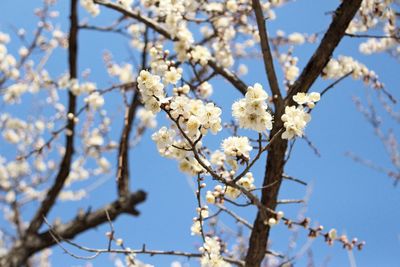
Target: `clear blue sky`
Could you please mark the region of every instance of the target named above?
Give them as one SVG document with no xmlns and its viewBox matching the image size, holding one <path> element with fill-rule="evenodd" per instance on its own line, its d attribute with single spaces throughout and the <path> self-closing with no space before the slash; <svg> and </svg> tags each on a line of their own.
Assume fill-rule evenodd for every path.
<svg viewBox="0 0 400 267">
<path fill-rule="evenodd" d="M 363 251 L 353 253 L 358 266 L 400 266 L 400 229 L 399 218 L 400 191 L 386 176 L 353 162 L 344 152 L 351 151 L 382 166 L 391 167 L 389 158 L 368 124 L 357 110 L 352 100 L 354 96 L 364 99 L 367 88 L 359 81 L 346 80 L 327 94 L 313 112 L 312 121 L 305 132 L 320 151 L 322 157 L 317 157 L 304 141 L 298 140 L 290 162 L 285 169 L 287 173 L 306 180 L 312 187 L 308 209 L 305 215 L 329 228 L 334 227 L 341 233 L 346 232 L 350 237 L 355 236 L 368 242 Z M 132 151 L 130 161 L 132 177 L 132 190 L 143 189 L 149 193 L 147 201 L 139 207 L 140 217 L 121 216 L 115 224 L 117 235 L 122 237 L 130 248 L 140 248 L 144 242 L 150 249 L 196 251 L 196 246 L 202 242 L 199 238 L 190 236 L 191 219 L 195 214 L 196 202 L 187 177 L 179 173 L 175 162 L 160 157 L 147 132 L 143 142 Z M 294 31 L 312 33 L 326 29 L 331 18 L 323 13 L 335 9 L 339 1 L 322 1 L 300 0 L 277 10 L 278 20 L 268 22 L 269 31 L 273 36 L 278 28 L 288 33 Z M 79 66 L 80 72 L 89 67 L 92 71 L 91 79 L 100 86 L 107 87 L 108 81 L 102 61 L 102 51 L 107 50 L 112 52 L 117 62 L 127 60 L 129 48 L 122 37 L 112 34 L 104 34 L 82 31 L 80 35 Z M 345 38 L 335 53 L 353 56 L 377 72 L 389 91 L 400 99 L 399 87 L 400 83 L 398 62 L 387 55 L 362 56 L 358 51 L 359 40 Z M 11 32 L 9 25 L 24 27 L 30 32 L 36 20 L 32 11 L 42 1 L 4 0 L 0 2 L 0 31 Z M 58 202 L 50 217 L 72 218 L 79 207 L 98 207 L 114 199 L 116 194 L 114 181 L 112 177 L 91 193 L 89 197 L 77 203 L 72 202 L 66 203 Z M 329 266 L 349 266 L 348 253 L 337 244 L 330 248 L 317 238 L 312 246 L 316 266 L 320 266 L 329 258 Z M 224 107 L 224 117 L 230 119 L 230 103 L 240 97 L 226 82 L 216 81 L 214 85 L 214 98 L 217 103 Z M 82 235 L 76 239 L 78 243 L 92 247 L 105 248 L 107 243 L 104 233 L 109 230 L 107 225 Z M 56 267 L 86 266 L 87 262 L 71 258 L 55 246 L 51 260 Z M 272 231 L 273 250 L 285 252 L 291 233 L 283 226 L 278 226 Z M 284 181 L 280 198 L 302 198 L 306 193 L 306 189 L 296 184 Z M 48 69 L 53 76 L 66 70 L 66 53 L 61 51 L 49 62 Z M 260 81 L 267 89 L 266 78 L 261 65 L 253 65 L 244 80 L 249 84 Z M 123 118 L 122 107 L 119 97 L 109 97 L 107 106 L 116 121 L 116 127 Z M 64 0 L 57 4 L 60 13 L 59 26 L 64 31 L 68 30 L 69 1 Z M 167 266 L 177 258 L 161 256 L 148 257 L 138 256 L 146 262 L 158 266 Z M 315 46 L 294 49 L 301 66 L 306 63 Z M 111 21 L 115 13 L 104 12 L 91 22 L 96 23 Z M 112 266 L 107 256 L 101 256 L 92 262 L 93 266 Z M 381 112 L 385 126 L 398 132 L 397 125 Z M 261 184 L 263 165 L 261 161 L 254 169 L 256 180 Z M 300 206 L 281 208 L 290 216 L 295 217 Z M 313 87 L 312 91 L 320 91 L 329 83 L 319 80 Z M 254 211 L 240 210 L 241 214 L 252 222 Z M 222 217 L 223 222 L 235 231 L 236 225 L 228 217 Z M 304 232 L 300 230 L 301 236 L 297 249 L 305 243 Z M 19 42 L 9 44 L 10 50 L 17 51 Z M 298 262 L 297 266 L 306 266 L 307 256 Z M 80 18 L 90 17 L 85 11 L 80 10 Z M 0 147 L 0 154 L 7 156 L 9 152 Z M 197 266 L 196 261 L 191 261 L 189 266 Z M 119 134 L 118 130 L 113 132 L 116 139 Z M 215 149 L 218 144 L 210 140 Z"/>
</svg>

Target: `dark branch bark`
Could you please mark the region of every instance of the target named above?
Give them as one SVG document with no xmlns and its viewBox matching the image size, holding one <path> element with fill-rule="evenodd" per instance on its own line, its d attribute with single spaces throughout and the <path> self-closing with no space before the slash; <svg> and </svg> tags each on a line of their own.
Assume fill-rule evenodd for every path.
<svg viewBox="0 0 400 267">
<path fill-rule="evenodd" d="M 142 191 L 137 191 L 139 192 L 132 193 L 127 197 L 123 197 L 97 210 L 81 215 L 76 216 L 74 219 L 67 223 L 55 226 L 53 230 L 64 239 L 71 239 L 80 234 L 86 231 L 94 228 L 108 221 L 107 215 L 105 211 L 106 209 L 111 220 L 115 220 L 120 214 L 130 214 L 136 216 L 140 214 L 135 207 L 146 199 L 146 193 Z M 20 267 L 32 255 L 44 249 L 52 246 L 56 244 L 56 240 L 51 235 L 49 230 L 42 233 L 30 235 L 26 240 L 17 242 L 13 248 L 4 257 L 0 258 L 0 266 L 5 267 Z"/>
<path fill-rule="evenodd" d="M 118 195 L 121 197 L 129 195 L 130 190 L 129 187 L 129 143 L 130 135 L 137 108 L 140 104 L 139 99 L 139 94 L 136 90 L 132 97 L 130 105 L 126 108 L 126 112 L 124 120 L 124 126 L 119 145 L 118 162 L 117 177 Z"/>
<path fill-rule="evenodd" d="M 292 97 L 299 92 L 307 92 L 312 85 L 321 73 L 323 69 L 328 62 L 334 50 L 342 39 L 349 24 L 357 12 L 361 4 L 362 0 L 346 0 L 338 7 L 334 13 L 333 20 L 323 38 L 319 46 L 309 61 L 299 77 L 289 91 L 286 99 L 290 105 L 293 103 Z"/>
<path fill-rule="evenodd" d="M 67 178 L 70 172 L 71 163 L 74 150 L 74 119 L 69 119 L 66 129 L 67 133 L 66 136 L 65 153 L 53 186 L 51 187 L 41 205 L 35 214 L 28 228 L 26 235 L 29 235 L 37 232 L 43 223 L 43 219 L 48 213 L 53 206 L 56 200 L 58 195 L 62 189 Z M 78 43 L 78 13 L 77 0 L 71 0 L 70 11 L 70 26 L 68 58 L 70 78 L 77 78 L 77 65 Z M 69 102 L 68 105 L 68 113 L 76 114 L 76 97 L 69 90 L 68 95 Z"/>
<path fill-rule="evenodd" d="M 292 104 L 292 96 L 299 92 L 307 92 L 310 87 L 320 74 L 330 57 L 342 38 L 351 20 L 355 15 L 361 4 L 362 0 L 346 0 L 337 9 L 332 22 L 329 28 L 316 51 L 289 92 L 285 100 L 287 104 Z M 284 169 L 285 159 L 285 154 L 288 144 L 287 140 L 280 139 L 275 141 L 271 147 L 268 154 L 265 175 L 263 183 L 265 187 L 262 191 L 261 203 L 269 209 L 275 210 Z M 264 258 L 267 245 L 269 239 L 270 227 L 264 224 L 264 218 L 259 211 L 254 223 L 249 242 L 249 247 L 245 261 L 247 267 L 253 267 L 260 266 Z M 277 107 L 274 116 L 274 127 L 270 134 L 272 138 L 276 133 L 283 125 L 281 117 L 284 113 L 284 106 Z"/>
<path fill-rule="evenodd" d="M 260 2 L 259 0 L 252 0 L 252 4 L 256 17 L 260 39 L 262 54 L 263 56 L 264 66 L 268 79 L 271 90 L 273 95 L 274 103 L 277 105 L 282 105 L 282 96 L 279 87 L 274 66 L 273 62 L 273 58 L 271 52 L 268 40 L 269 40 L 267 30 L 265 24 L 265 20 Z"/>
<path fill-rule="evenodd" d="M 136 111 L 140 103 L 140 96 L 137 90 L 136 83 L 135 86 L 135 91 L 132 97 L 130 105 L 126 109 L 124 120 L 124 126 L 123 131 L 121 135 L 119 146 L 118 158 L 117 160 L 118 164 L 117 168 L 117 185 L 118 195 L 121 197 L 128 196 L 130 191 L 129 186 L 129 178 L 130 180 L 129 171 L 129 141 L 134 119 L 136 115 Z M 144 45 L 141 58 L 141 68 L 145 70 L 147 63 L 147 52 L 149 29 L 147 26 L 144 33 Z"/>
</svg>

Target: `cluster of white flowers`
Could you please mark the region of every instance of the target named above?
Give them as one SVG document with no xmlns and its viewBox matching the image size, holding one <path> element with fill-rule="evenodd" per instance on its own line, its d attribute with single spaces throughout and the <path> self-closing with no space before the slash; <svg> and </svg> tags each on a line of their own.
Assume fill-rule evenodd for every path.
<svg viewBox="0 0 400 267">
<path fill-rule="evenodd" d="M 97 175 L 105 173 L 108 173 L 110 170 L 111 165 L 109 161 L 104 157 L 101 157 L 97 159 L 97 163 L 98 167 L 99 168 L 95 169 L 94 174 Z"/>
<path fill-rule="evenodd" d="M 142 100 L 147 110 L 151 110 L 154 114 L 158 113 L 161 109 L 160 110 L 161 101 L 165 98 L 164 86 L 161 82 L 161 77 L 157 75 L 152 75 L 149 71 L 142 70 L 139 75 L 137 79 L 138 85 L 139 90 L 141 94 Z"/>
<path fill-rule="evenodd" d="M 28 85 L 23 83 L 16 83 L 11 85 L 4 90 L 3 101 L 9 104 L 19 103 L 20 101 L 21 95 L 28 91 Z"/>
<path fill-rule="evenodd" d="M 88 179 L 90 174 L 88 170 L 84 167 L 86 161 L 85 160 L 83 157 L 79 157 L 73 161 L 71 165 L 71 170 L 66 181 L 66 186 L 68 186 L 72 184 L 72 183 L 76 181 L 80 181 Z"/>
<path fill-rule="evenodd" d="M 0 126 L 3 130 L 2 135 L 4 139 L 8 142 L 12 144 L 21 144 L 23 143 L 28 144 L 32 142 L 31 138 L 29 135 L 29 133 L 37 132 L 37 130 L 32 128 L 34 127 L 25 121 L 17 118 L 12 117 L 6 113 L 0 117 Z"/>
<path fill-rule="evenodd" d="M 140 108 L 137 112 L 138 120 L 139 118 L 139 123 L 140 127 L 153 128 L 155 128 L 157 125 L 156 116 L 151 111 L 147 110 L 144 108 Z"/>
<path fill-rule="evenodd" d="M 164 126 L 152 135 L 152 140 L 156 143 L 157 147 L 158 150 L 161 155 L 167 157 L 171 154 L 171 148 L 174 143 L 174 141 L 176 134 L 175 130 L 171 129 L 166 129 L 168 128 Z"/>
<path fill-rule="evenodd" d="M 190 57 L 193 63 L 200 63 L 200 65 L 205 66 L 210 58 L 211 60 L 211 55 L 209 51 L 206 47 L 200 45 L 196 45 L 190 52 Z"/>
<path fill-rule="evenodd" d="M 175 87 L 173 89 L 173 94 L 178 96 L 183 94 L 187 95 L 190 91 L 190 86 L 188 84 L 184 84 L 186 85 Z"/>
<path fill-rule="evenodd" d="M 83 8 L 94 17 L 98 15 L 99 15 L 100 11 L 99 5 L 94 3 L 93 0 L 81 0 L 80 3 Z"/>
<path fill-rule="evenodd" d="M 10 37 L 9 35 L 2 32 L 0 32 L 0 71 L 4 76 L 15 80 L 19 78 L 20 74 L 20 73 L 17 67 L 17 62 L 14 56 L 8 53 L 8 48 L 7 50 L 6 44 L 10 41 Z"/>
<path fill-rule="evenodd" d="M 178 61 L 183 61 L 189 59 L 189 51 L 194 42 L 193 36 L 191 32 L 188 28 L 188 24 L 184 19 L 184 13 L 188 14 L 189 13 L 194 10 L 195 6 L 193 1 L 176 0 L 176 1 L 163 0 L 159 1 L 147 0 L 143 0 L 142 3 L 145 7 L 150 9 L 156 16 L 163 17 L 163 25 L 170 35 L 178 40 L 175 44 L 174 48 L 177 54 Z"/>
<path fill-rule="evenodd" d="M 369 55 L 375 53 L 377 53 L 384 52 L 393 48 L 396 48 L 396 54 L 400 54 L 400 46 L 396 40 L 395 38 L 370 38 L 365 42 L 360 44 L 359 49 L 361 53 Z"/>
<path fill-rule="evenodd" d="M 191 235 L 201 235 L 201 229 L 203 224 L 203 220 L 209 216 L 209 213 L 208 206 L 204 206 L 201 208 L 197 208 L 197 210 L 198 216 L 193 218 L 193 223 L 191 227 Z M 200 218 L 201 215 L 201 220 Z"/>
<path fill-rule="evenodd" d="M 361 79 L 367 84 L 371 83 L 374 88 L 382 88 L 383 84 L 378 80 L 378 76 L 375 72 L 370 70 L 363 64 L 357 61 L 351 57 L 345 56 L 339 56 L 337 60 L 332 58 L 328 63 L 323 70 L 322 77 L 326 79 L 335 79 L 340 78 L 347 74 L 351 73 L 353 79 Z"/>
<path fill-rule="evenodd" d="M 181 75 L 183 71 L 181 68 L 170 67 L 169 69 L 165 71 L 164 76 L 164 77 L 163 81 L 167 84 L 177 84 L 177 83 L 182 77 L 182 75 Z"/>
<path fill-rule="evenodd" d="M 134 82 L 133 67 L 131 64 L 127 63 L 126 63 L 122 65 L 123 66 L 116 64 L 111 64 L 108 69 L 108 73 L 112 76 L 118 76 L 119 79 L 121 83 L 125 83 Z"/>
<path fill-rule="evenodd" d="M 88 195 L 85 190 L 81 189 L 80 189 L 75 191 L 71 190 L 65 190 L 61 191 L 59 195 L 59 199 L 62 201 L 77 201 L 81 200 Z"/>
<path fill-rule="evenodd" d="M 282 137 L 284 139 L 289 139 L 289 140 L 295 137 L 295 136 L 302 137 L 303 135 L 304 129 L 309 121 L 310 121 L 311 117 L 307 112 L 302 106 L 297 107 L 293 106 L 287 106 L 285 109 L 285 113 L 282 117 L 282 121 L 284 122 L 285 131 L 283 132 Z"/>
<path fill-rule="evenodd" d="M 67 87 L 69 87 L 69 90 L 76 96 L 86 93 L 88 94 L 96 90 L 96 84 L 91 82 L 85 82 L 81 84 L 79 84 L 78 80 L 74 78 L 75 79 L 70 79 L 68 85 L 67 83 Z"/>
<path fill-rule="evenodd" d="M 250 172 L 248 172 L 241 178 L 235 183 L 240 186 L 249 191 L 253 190 L 256 188 L 254 184 L 254 177 L 252 173 Z M 241 193 L 241 191 L 240 190 L 230 186 L 225 186 L 223 189 L 224 195 L 232 199 L 235 199 L 239 197 Z"/>
<path fill-rule="evenodd" d="M 313 92 L 309 94 L 303 93 L 297 93 L 294 97 L 293 95 L 293 99 L 297 104 L 302 105 L 306 105 L 311 109 L 315 107 L 315 103 L 319 101 L 320 99 L 320 94 L 316 92 Z"/>
<path fill-rule="evenodd" d="M 383 21 L 389 20 L 393 20 L 395 16 L 395 12 L 390 8 L 391 3 L 392 5 L 393 0 L 384 0 L 380 1 L 372 0 L 363 0 L 360 8 L 356 17 L 351 22 L 348 27 L 346 31 L 348 33 L 364 32 L 374 27 Z"/>
<path fill-rule="evenodd" d="M 204 172 L 203 168 L 193 156 L 189 153 L 190 147 L 186 142 L 176 138 L 177 136 L 176 132 L 172 129 L 168 129 L 164 126 L 152 135 L 152 140 L 156 143 L 158 151 L 160 155 L 169 158 L 177 160 L 179 163 L 179 167 L 181 171 L 188 174 L 192 176 Z M 200 147 L 201 142 L 197 143 Z"/>
<path fill-rule="evenodd" d="M 284 213 L 282 211 L 278 211 L 274 216 L 275 217 L 271 217 L 268 219 L 264 220 L 263 224 L 268 225 L 271 227 L 277 225 L 284 216 Z"/>
<path fill-rule="evenodd" d="M 151 47 L 149 52 L 150 58 L 150 66 L 152 73 L 160 76 L 164 76 L 166 71 L 170 68 L 168 67 L 172 67 L 174 66 L 174 62 L 167 59 L 165 58 L 167 58 L 169 54 L 169 50 L 163 50 L 163 46 L 161 44 L 157 44 L 152 47 Z"/>
<path fill-rule="evenodd" d="M 201 266 L 204 267 L 227 267 L 231 266 L 230 264 L 224 261 L 221 255 L 221 245 L 218 237 L 207 237 L 209 236 L 205 237 L 205 242 L 203 246 L 199 248 L 199 251 L 204 254 L 203 255 L 201 259 Z"/>
<path fill-rule="evenodd" d="M 247 161 L 249 158 L 249 154 L 252 149 L 252 146 L 250 145 L 248 137 L 242 137 L 232 136 L 223 140 L 222 144 L 221 146 L 223 151 L 227 157 L 242 158 L 246 159 Z"/>
<path fill-rule="evenodd" d="M 260 84 L 256 83 L 253 87 L 249 86 L 244 98 L 236 102 L 232 106 L 232 112 L 234 117 L 239 124 L 239 127 L 254 130 L 258 132 L 261 132 L 272 129 L 272 115 L 267 111 L 268 107 L 266 102 L 268 98 L 268 94 L 265 92 Z"/>
<path fill-rule="evenodd" d="M 220 116 L 222 112 L 220 108 L 216 107 L 214 103 L 210 103 L 204 104 L 204 102 L 200 100 L 194 100 L 183 95 L 181 96 L 172 97 L 169 107 L 172 118 L 177 119 L 181 122 L 183 122 L 183 127 L 187 130 L 187 134 L 195 138 L 200 134 L 200 133 L 204 135 L 210 130 L 214 135 L 222 129 L 221 120 Z"/>
<path fill-rule="evenodd" d="M 201 98 L 208 98 L 212 95 L 213 91 L 213 88 L 211 84 L 206 81 L 206 82 L 201 83 L 196 89 L 196 91 Z"/>
<path fill-rule="evenodd" d="M 285 78 L 289 85 L 293 84 L 293 83 L 298 76 L 300 71 L 298 67 L 297 66 L 298 58 L 292 56 L 292 52 L 290 50 L 288 54 L 283 53 L 279 55 L 279 60 L 281 64 L 282 64 Z"/>
<path fill-rule="evenodd" d="M 303 136 L 304 130 L 307 124 L 311 120 L 311 116 L 304 107 L 303 105 L 307 105 L 309 108 L 313 108 L 316 102 L 320 101 L 320 94 L 315 92 L 308 94 L 303 93 L 299 93 L 293 96 L 293 100 L 300 105 L 296 106 L 289 106 L 285 107 L 285 114 L 281 116 L 284 123 L 285 130 L 282 135 L 282 138 L 290 140 L 296 136 L 301 137 Z"/>
<path fill-rule="evenodd" d="M 145 30 L 144 24 L 133 23 L 127 28 L 127 32 L 131 35 L 132 38 L 130 44 L 133 47 L 139 50 L 140 52 L 144 48 L 144 44 L 141 40 L 142 37 Z"/>
<path fill-rule="evenodd" d="M 100 130 L 96 128 L 92 130 L 92 131 L 89 135 L 84 137 L 85 139 L 85 143 L 86 143 L 88 147 L 90 147 L 95 146 L 93 147 L 102 146 L 104 143 L 104 139 L 102 134 Z"/>
<path fill-rule="evenodd" d="M 297 32 L 294 32 L 288 35 L 288 40 L 290 43 L 299 45 L 303 44 L 306 40 L 305 35 Z"/>
<path fill-rule="evenodd" d="M 100 108 L 104 105 L 104 99 L 102 95 L 98 92 L 92 92 L 84 99 L 85 103 L 87 103 L 89 106 L 95 110 L 96 110 Z"/>
<path fill-rule="evenodd" d="M 10 161 L 6 163 L 4 159 L 5 158 L 0 158 L 0 180 L 2 184 L 2 187 L 6 188 L 6 189 L 12 186 L 12 183 L 10 179 L 14 180 L 30 174 L 31 173 L 31 169 L 29 163 L 25 160 L 20 160 Z"/>
</svg>

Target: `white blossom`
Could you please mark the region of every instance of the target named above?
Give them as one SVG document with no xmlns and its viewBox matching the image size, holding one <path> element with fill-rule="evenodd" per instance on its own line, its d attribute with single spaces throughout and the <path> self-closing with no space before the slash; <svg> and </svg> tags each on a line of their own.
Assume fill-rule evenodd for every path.
<svg viewBox="0 0 400 267">
<path fill-rule="evenodd" d="M 89 106 L 95 110 L 96 110 L 103 106 L 104 104 L 104 99 L 102 95 L 98 92 L 94 92 L 88 95 L 84 100 Z"/>
<path fill-rule="evenodd" d="M 80 3 L 83 8 L 94 17 L 98 15 L 99 15 L 100 11 L 99 5 L 94 3 L 93 0 L 81 0 Z"/>
<path fill-rule="evenodd" d="M 223 140 L 222 145 L 222 149 L 227 157 L 242 157 L 249 158 L 249 153 L 252 149 L 252 148 L 247 137 L 240 137 L 234 136 L 236 137 L 229 137 Z"/>
<path fill-rule="evenodd" d="M 272 115 L 267 111 L 268 107 L 266 101 L 268 98 L 268 94 L 265 92 L 260 84 L 256 83 L 253 87 L 249 87 L 245 96 L 245 98 L 235 102 L 232 106 L 232 112 L 233 116 L 239 124 L 239 127 L 247 129 L 251 129 L 256 131 L 261 132 L 272 129 Z"/>
<path fill-rule="evenodd" d="M 307 124 L 311 119 L 311 116 L 306 112 L 302 106 L 297 107 L 293 106 L 287 106 L 285 109 L 285 113 L 282 117 L 282 121 L 284 122 L 285 131 L 283 132 L 282 137 L 284 139 L 289 139 L 289 140 L 295 137 L 295 136 L 302 137 L 304 132 L 304 130 Z"/>
</svg>

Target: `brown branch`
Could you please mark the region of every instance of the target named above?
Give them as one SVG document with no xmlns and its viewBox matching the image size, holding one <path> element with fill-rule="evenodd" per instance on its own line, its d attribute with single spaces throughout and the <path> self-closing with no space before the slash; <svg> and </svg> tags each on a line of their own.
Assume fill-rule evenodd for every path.
<svg viewBox="0 0 400 267">
<path fill-rule="evenodd" d="M 14 247 L 10 249 L 6 255 L 0 258 L 0 266 L 5 267 L 19 267 L 31 256 L 39 251 L 57 244 L 56 240 L 52 236 L 51 232 L 52 232 L 65 239 L 71 239 L 80 234 L 96 227 L 111 220 L 115 220 L 120 214 L 130 214 L 136 216 L 140 213 L 136 210 L 136 206 L 146 199 L 146 193 L 142 191 L 132 192 L 128 198 L 125 197 L 120 198 L 113 202 L 92 212 L 77 215 L 74 219 L 67 223 L 55 226 L 53 230 L 48 230 L 39 234 L 30 235 L 25 242 L 17 242 Z M 108 213 L 107 217 L 106 209 Z"/>
<path fill-rule="evenodd" d="M 94 2 L 98 4 L 119 12 L 126 16 L 134 19 L 138 21 L 143 23 L 164 37 L 172 41 L 179 41 L 178 37 L 174 36 L 174 37 L 165 29 L 155 21 L 148 17 L 142 16 L 139 12 L 126 10 L 123 6 L 110 2 L 106 0 L 94 0 Z M 241 80 L 233 73 L 229 70 L 221 66 L 211 58 L 208 62 L 208 64 L 214 71 L 222 76 L 232 84 L 237 90 L 243 94 L 245 94 L 247 90 L 247 85 Z"/>
<path fill-rule="evenodd" d="M 48 213 L 53 206 L 59 193 L 60 193 L 69 174 L 71 165 L 72 158 L 74 151 L 74 119 L 69 119 L 66 129 L 67 129 L 65 151 L 59 170 L 54 183 L 48 192 L 40 207 L 35 214 L 27 230 L 27 235 L 33 234 L 37 232 L 43 223 L 43 219 Z M 77 65 L 78 43 L 78 13 L 77 0 L 71 0 L 70 11 L 70 26 L 68 58 L 70 78 L 72 79 L 77 77 Z M 76 97 L 69 90 L 68 95 L 69 102 L 68 105 L 68 113 L 75 114 L 76 108 Z"/>
<path fill-rule="evenodd" d="M 348 0 L 343 2 L 337 9 L 332 22 L 322 41 L 295 83 L 290 89 L 285 100 L 286 104 L 293 104 L 292 96 L 299 92 L 307 92 L 322 71 L 339 42 L 342 38 L 350 22 L 355 15 L 361 4 L 362 0 Z M 276 207 L 280 187 L 285 163 L 285 155 L 288 144 L 287 140 L 280 139 L 273 143 L 269 151 L 267 159 L 266 170 L 263 185 L 274 184 L 274 186 L 262 189 L 261 203 L 269 210 L 274 211 Z M 265 216 L 258 210 L 249 241 L 249 248 L 245 259 L 247 267 L 255 267 L 260 266 L 265 256 L 265 251 L 269 238 L 270 226 L 264 224 Z M 283 124 L 281 117 L 284 113 L 284 107 L 277 107 L 274 114 L 275 124 L 269 136 L 276 135 L 278 129 L 282 128 Z M 268 216 L 272 216 L 269 212 Z"/>
<path fill-rule="evenodd" d="M 265 24 L 265 20 L 260 2 L 259 0 L 252 0 L 252 4 L 256 18 L 261 45 L 262 54 L 263 56 L 264 66 L 268 79 L 271 90 L 273 95 L 273 99 L 276 105 L 282 105 L 282 96 L 279 87 L 274 66 L 273 59 L 271 51 L 268 40 L 269 40 L 267 30 Z"/>
<path fill-rule="evenodd" d="M 325 88 L 325 89 L 321 91 L 320 96 L 321 94 L 321 97 L 325 94 L 336 85 L 342 81 L 343 80 L 350 76 L 353 72 L 353 71 L 350 72 L 344 75 L 338 79 L 336 80 Z"/>
<path fill-rule="evenodd" d="M 307 92 L 318 77 L 329 60 L 333 52 L 343 37 L 348 26 L 360 7 L 362 0 L 348 0 L 343 2 L 334 12 L 333 19 L 319 46 L 294 84 L 290 89 L 287 96 L 286 101 L 290 103 L 293 103 L 292 97 L 299 92 Z"/>
<path fill-rule="evenodd" d="M 122 29 L 120 28 L 116 28 L 109 26 L 102 27 L 93 25 L 82 24 L 84 25 L 79 25 L 79 29 L 86 30 L 96 31 L 103 32 L 107 32 L 114 33 L 130 38 L 131 36 Z"/>
<path fill-rule="evenodd" d="M 354 38 L 368 38 L 385 39 L 394 39 L 398 41 L 400 41 L 400 37 L 396 36 L 388 36 L 382 35 L 364 34 L 355 34 L 345 33 L 345 37 L 346 36 Z"/>
<path fill-rule="evenodd" d="M 296 182 L 305 186 L 307 186 L 307 183 L 302 180 L 299 179 L 288 175 L 287 174 L 283 174 L 282 177 L 283 179 L 290 180 Z"/>
<path fill-rule="evenodd" d="M 130 105 L 126 109 L 124 120 L 124 127 L 121 136 L 119 145 L 118 158 L 117 183 L 117 187 L 118 193 L 120 197 L 128 195 L 130 191 L 129 188 L 129 141 L 133 124 L 137 109 L 140 104 L 140 94 L 135 86 L 135 91 L 132 97 Z M 145 70 L 147 63 L 147 57 L 148 35 L 149 31 L 147 26 L 144 33 L 144 45 L 142 53 L 142 57 L 141 68 Z"/>
<path fill-rule="evenodd" d="M 138 90 L 133 95 L 130 105 L 126 109 L 124 120 L 124 126 L 123 131 L 121 135 L 119 146 L 118 157 L 118 161 L 117 178 L 116 176 L 118 190 L 118 194 L 120 197 L 129 195 L 130 190 L 129 189 L 129 141 L 133 123 L 136 113 L 137 108 L 140 104 Z"/>
<path fill-rule="evenodd" d="M 199 258 L 203 257 L 203 254 L 199 253 L 186 252 L 174 250 L 151 250 L 147 249 L 145 243 L 141 249 L 131 249 L 127 248 L 123 249 L 110 249 L 112 250 L 103 249 L 91 248 L 80 245 L 69 240 L 63 239 L 54 235 L 53 234 L 53 238 L 56 239 L 57 244 L 62 248 L 64 252 L 73 257 L 79 259 L 87 260 L 91 260 L 102 254 L 108 253 L 123 254 L 128 255 L 143 254 L 147 254 L 151 256 L 158 255 L 177 256 L 181 256 L 189 258 Z M 61 244 L 62 240 L 63 241 L 83 251 L 94 253 L 89 256 L 81 256 L 74 254 L 69 251 L 63 246 Z M 229 263 L 234 264 L 238 266 L 242 266 L 245 264 L 241 261 L 228 257 L 222 257 L 223 260 Z"/>
<path fill-rule="evenodd" d="M 243 218 L 238 215 L 224 206 L 220 204 L 216 204 L 216 206 L 221 210 L 219 211 L 223 211 L 231 216 L 238 222 L 242 224 L 248 228 L 248 229 L 252 229 L 252 225 Z"/>
</svg>

